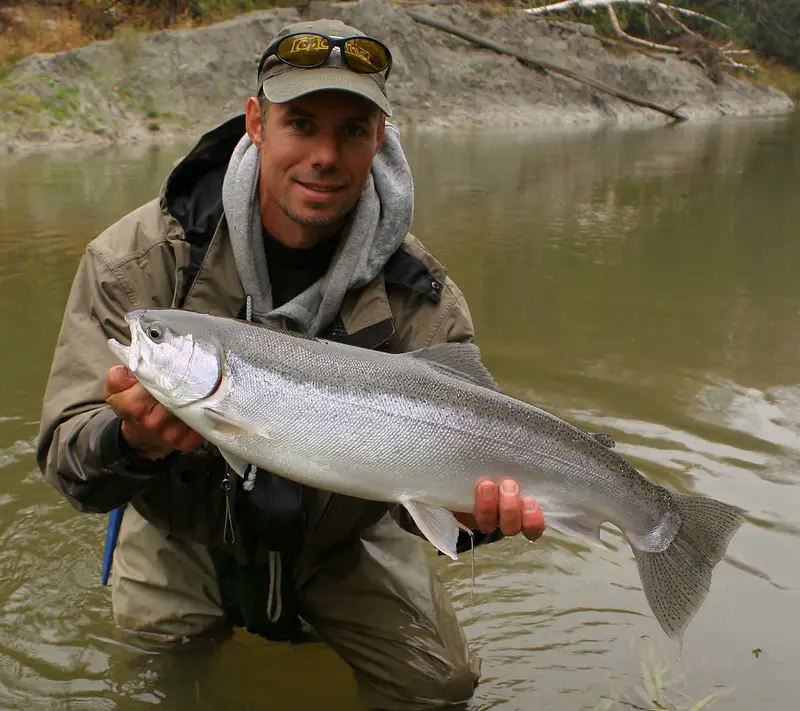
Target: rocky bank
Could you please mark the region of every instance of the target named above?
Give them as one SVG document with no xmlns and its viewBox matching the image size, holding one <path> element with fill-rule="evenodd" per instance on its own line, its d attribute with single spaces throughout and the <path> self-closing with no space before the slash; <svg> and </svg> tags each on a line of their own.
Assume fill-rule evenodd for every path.
<svg viewBox="0 0 800 711">
<path fill-rule="evenodd" d="M 526 68 L 515 60 L 415 22 L 406 11 L 411 9 L 533 56 L 582 73 L 667 107 L 678 107 L 689 119 L 776 114 L 792 111 L 793 103 L 786 95 L 767 85 L 726 75 L 721 84 L 712 83 L 700 67 L 672 56 L 656 58 L 602 42 L 591 25 L 550 21 L 514 9 L 495 14 L 473 4 L 396 3 L 379 0 L 311 5 L 311 17 L 336 17 L 388 42 L 395 58 L 389 84 L 396 125 L 420 128 L 496 128 L 612 124 L 664 123 L 668 118 L 652 110 L 641 108 L 559 76 Z M 246 97 L 254 93 L 257 61 L 268 39 L 283 25 L 299 20 L 294 9 L 281 8 L 250 13 L 224 23 L 193 30 L 171 30 L 144 35 L 124 34 L 117 39 L 51 55 L 36 54 L 19 62 L 0 84 L 0 145 L 14 148 L 107 141 L 168 140 L 177 135 L 197 134 L 242 109 Z"/>
</svg>

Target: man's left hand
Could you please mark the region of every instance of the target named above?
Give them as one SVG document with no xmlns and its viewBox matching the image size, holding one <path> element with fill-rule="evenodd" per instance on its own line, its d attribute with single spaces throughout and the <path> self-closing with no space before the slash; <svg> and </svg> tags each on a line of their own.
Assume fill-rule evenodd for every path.
<svg viewBox="0 0 800 711">
<path fill-rule="evenodd" d="M 498 528 L 506 536 L 513 536 L 521 533 L 531 541 L 537 540 L 545 530 L 544 516 L 535 498 L 528 496 L 521 496 L 518 482 L 512 479 L 503 479 L 499 486 L 490 479 L 486 478 L 479 481 L 476 487 L 475 514 L 455 513 L 456 518 L 467 527 L 488 533 Z"/>
</svg>

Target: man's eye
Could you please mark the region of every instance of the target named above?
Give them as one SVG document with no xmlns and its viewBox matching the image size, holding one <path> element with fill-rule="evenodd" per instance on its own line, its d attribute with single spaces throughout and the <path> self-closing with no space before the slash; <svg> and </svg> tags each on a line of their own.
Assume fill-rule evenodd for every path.
<svg viewBox="0 0 800 711">
<path fill-rule="evenodd" d="M 304 118 L 296 118 L 292 120 L 291 124 L 294 129 L 305 134 L 311 130 L 311 123 L 308 119 Z"/>
<path fill-rule="evenodd" d="M 365 135 L 366 131 L 364 127 L 358 124 L 347 124 L 345 127 L 345 134 L 350 137 L 360 137 Z"/>
</svg>

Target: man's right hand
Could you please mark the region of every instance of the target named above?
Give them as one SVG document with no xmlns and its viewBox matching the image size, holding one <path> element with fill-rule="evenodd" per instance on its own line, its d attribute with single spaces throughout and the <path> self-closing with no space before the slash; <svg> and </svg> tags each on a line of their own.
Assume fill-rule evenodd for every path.
<svg viewBox="0 0 800 711">
<path fill-rule="evenodd" d="M 126 442 L 143 458 L 155 460 L 162 458 L 176 450 L 187 452 L 198 447 L 204 441 L 203 437 L 173 415 L 149 393 L 144 388 L 129 369 L 121 365 L 111 367 L 107 374 L 105 388 L 105 400 L 122 422 L 121 433 Z"/>
</svg>

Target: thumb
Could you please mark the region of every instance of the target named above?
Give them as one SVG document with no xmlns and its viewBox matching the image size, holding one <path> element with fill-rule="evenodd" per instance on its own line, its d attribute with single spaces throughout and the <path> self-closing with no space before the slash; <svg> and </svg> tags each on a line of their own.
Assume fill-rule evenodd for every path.
<svg viewBox="0 0 800 711">
<path fill-rule="evenodd" d="M 130 369 L 123 365 L 116 365 L 108 370 L 106 382 L 106 396 L 122 392 L 137 384 L 138 380 Z"/>
</svg>

